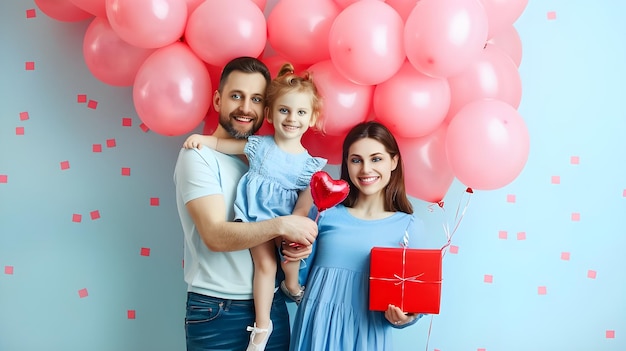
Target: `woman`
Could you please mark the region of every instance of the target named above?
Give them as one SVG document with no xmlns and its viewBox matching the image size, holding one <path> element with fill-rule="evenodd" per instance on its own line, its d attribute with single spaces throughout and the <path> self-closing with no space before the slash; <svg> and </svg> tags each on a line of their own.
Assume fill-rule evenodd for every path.
<svg viewBox="0 0 626 351">
<path fill-rule="evenodd" d="M 318 350 L 392 350 L 391 328 L 402 328 L 415 323 L 422 315 L 406 314 L 397 306 L 390 305 L 385 312 L 368 311 L 369 261 L 370 249 L 375 246 L 399 247 L 406 231 L 412 239 L 418 236 L 418 226 L 405 190 L 402 161 L 397 142 L 387 128 L 377 122 L 366 122 L 356 125 L 346 136 L 343 146 L 341 178 L 349 183 L 351 191 L 343 203 L 320 213 L 318 225 L 319 232 L 306 291 L 296 315 L 293 328 L 290 349 L 295 351 Z"/>
</svg>

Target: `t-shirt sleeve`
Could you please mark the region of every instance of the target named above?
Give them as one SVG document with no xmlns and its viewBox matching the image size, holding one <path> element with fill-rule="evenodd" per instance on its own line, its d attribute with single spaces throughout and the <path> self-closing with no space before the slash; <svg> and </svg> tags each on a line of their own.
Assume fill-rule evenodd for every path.
<svg viewBox="0 0 626 351">
<path fill-rule="evenodd" d="M 201 150 L 193 149 L 181 149 L 175 169 L 174 180 L 177 191 L 185 204 L 191 200 L 205 196 L 223 193 L 220 181 L 219 169 L 219 165 L 215 156 L 215 152 L 209 148 L 202 148 Z"/>
</svg>

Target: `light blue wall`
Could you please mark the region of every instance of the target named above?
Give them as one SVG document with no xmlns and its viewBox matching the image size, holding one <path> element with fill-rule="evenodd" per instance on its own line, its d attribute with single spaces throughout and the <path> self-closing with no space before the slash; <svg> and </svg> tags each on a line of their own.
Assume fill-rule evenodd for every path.
<svg viewBox="0 0 626 351">
<path fill-rule="evenodd" d="M 37 18 L 26 19 L 26 10 L 36 8 L 33 0 L 2 1 L 0 12 L 0 351 L 60 350 L 184 350 L 183 324 L 185 289 L 182 279 L 182 236 L 174 203 L 172 173 L 175 158 L 184 137 L 166 137 L 142 130 L 133 107 L 130 88 L 110 87 L 93 78 L 82 60 L 82 37 L 89 22 L 67 23 L 52 20 L 37 10 Z M 519 110 L 530 130 L 531 148 L 527 165 L 516 180 L 500 190 L 474 192 L 453 242 L 459 253 L 445 255 L 441 314 L 422 320 L 418 325 L 396 333 L 398 350 L 427 350 L 454 351 L 582 350 L 619 351 L 626 349 L 626 184 L 626 118 L 623 106 L 626 76 L 625 5 L 615 1 L 579 1 L 531 0 L 516 25 L 522 40 L 524 53 L 520 69 L 524 94 Z M 454 210 L 465 201 L 464 186 L 456 181 L 445 198 L 445 214 L 437 207 L 430 213 L 427 204 L 415 199 L 418 215 L 424 219 L 431 235 L 424 243 L 434 246 L 444 244 L 443 223 L 454 224 Z M 96 110 L 76 102 L 79 93 L 98 103 Z M 24 70 L 26 61 L 35 61 L 35 71 Z M 131 127 L 121 125 L 124 117 L 132 119 Z M 93 144 L 102 144 L 102 152 L 92 152 Z M 130 176 L 122 176 L 123 167 L 130 167 Z M 74 214 L 82 215 L 81 222 L 72 222 Z M 69 169 L 61 170 L 62 161 L 69 161 Z M 28 112 L 27 120 L 20 120 L 20 112 Z M 485 283 L 485 275 L 492 275 L 493 283 Z M 128 310 L 136 312 L 136 319 L 129 319 Z M 581 215 L 578 221 L 571 220 L 573 212 Z M 16 135 L 16 128 L 24 128 L 24 135 Z M 551 183 L 554 176 L 560 177 L 560 184 Z M 107 147 L 107 140 L 114 140 L 115 147 Z M 578 157 L 579 164 L 571 164 L 571 157 Z M 538 293 L 540 287 L 546 287 L 546 295 Z M 557 19 L 546 17 L 553 10 Z M 83 288 L 88 296 L 79 297 Z M 150 205 L 158 197 L 158 206 Z M 149 248 L 149 256 L 140 254 Z"/>
</svg>

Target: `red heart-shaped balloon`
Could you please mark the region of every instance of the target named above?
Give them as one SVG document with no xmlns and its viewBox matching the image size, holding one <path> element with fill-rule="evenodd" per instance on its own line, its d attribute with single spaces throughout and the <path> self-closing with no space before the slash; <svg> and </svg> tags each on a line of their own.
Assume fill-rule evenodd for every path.
<svg viewBox="0 0 626 351">
<path fill-rule="evenodd" d="M 318 171 L 313 174 L 310 184 L 313 200 L 319 212 L 321 212 L 342 202 L 347 196 L 349 192 L 349 184 L 343 180 L 334 180 L 326 171 Z"/>
</svg>

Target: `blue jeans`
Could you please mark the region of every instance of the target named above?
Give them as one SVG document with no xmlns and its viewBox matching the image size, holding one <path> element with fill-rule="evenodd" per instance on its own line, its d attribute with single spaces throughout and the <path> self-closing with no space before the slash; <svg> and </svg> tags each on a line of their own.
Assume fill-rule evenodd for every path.
<svg viewBox="0 0 626 351">
<path fill-rule="evenodd" d="M 250 332 L 245 329 L 253 325 L 255 313 L 253 300 L 231 300 L 212 297 L 190 292 L 188 292 L 186 317 L 185 323 L 187 351 L 227 350 L 232 351 L 244 351 L 249 343 Z M 275 293 L 271 313 L 271 318 L 274 328 L 267 345 L 266 350 L 285 351 L 289 348 L 290 329 L 289 316 L 284 297 L 280 291 Z"/>
</svg>

